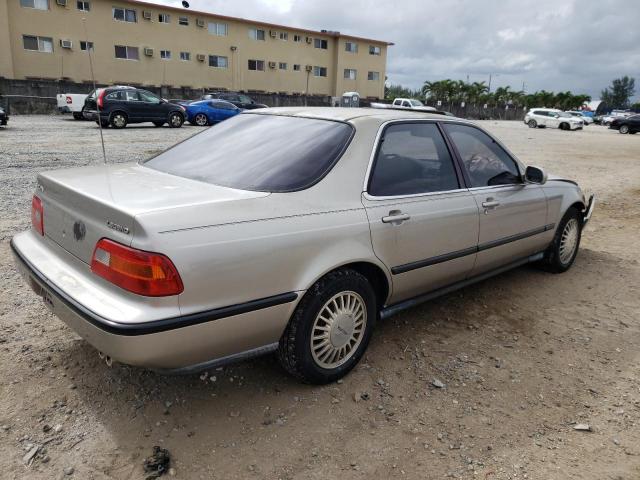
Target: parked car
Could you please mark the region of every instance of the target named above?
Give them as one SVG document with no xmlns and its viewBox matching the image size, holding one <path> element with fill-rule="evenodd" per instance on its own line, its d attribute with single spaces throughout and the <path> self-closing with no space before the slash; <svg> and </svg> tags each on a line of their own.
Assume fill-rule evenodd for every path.
<svg viewBox="0 0 640 480">
<path fill-rule="evenodd" d="M 636 114 L 631 116 L 621 117 L 614 118 L 610 123 L 609 128 L 618 130 L 622 134 L 634 134 L 640 131 L 640 115 Z"/>
<path fill-rule="evenodd" d="M 90 93 L 85 102 L 85 116 L 102 124 L 102 127 L 124 128 L 127 124 L 134 123 L 152 122 L 157 128 L 167 123 L 173 128 L 180 128 L 184 122 L 186 113 L 185 107 L 170 103 L 150 92 L 139 88 L 124 86 L 112 86 L 114 87 L 100 88 Z"/>
<path fill-rule="evenodd" d="M 210 92 L 212 93 L 207 93 L 201 96 L 200 100 L 204 100 L 217 99 L 224 100 L 233 104 L 239 108 L 243 109 L 252 110 L 250 109 L 268 108 L 268 106 L 263 104 L 258 103 L 246 95 L 235 92 Z"/>
<path fill-rule="evenodd" d="M 86 99 L 89 96 L 85 94 L 57 94 L 56 96 L 58 112 L 63 114 L 72 113 L 74 119 L 79 120 L 84 120 L 83 111 Z"/>
<path fill-rule="evenodd" d="M 568 271 L 577 256 L 582 231 L 594 208 L 593 196 L 587 198 L 574 181 L 549 176 L 539 168 L 524 165 L 494 137 L 474 123 L 448 116 L 407 111 L 327 108 L 282 108 L 245 112 L 194 135 L 146 161 L 72 168 L 39 173 L 32 203 L 32 228 L 13 237 L 11 244 L 19 270 L 54 313 L 110 360 L 154 368 L 193 371 L 277 350 L 283 368 L 305 382 L 328 383 L 345 375 L 362 358 L 377 320 L 520 265 L 539 261 L 552 272 Z"/>
<path fill-rule="evenodd" d="M 192 124 L 200 126 L 205 126 L 213 124 L 239 114 L 242 110 L 231 103 L 221 100 L 203 100 L 188 104 L 186 107 L 187 120 Z"/>
<path fill-rule="evenodd" d="M 567 113 L 557 109 L 543 108 L 531 108 L 524 117 L 524 123 L 528 125 L 531 128 L 543 128 L 547 127 L 552 128 L 558 128 L 562 130 L 573 130 L 582 129 L 584 125 L 583 120 L 575 117 Z"/>
<path fill-rule="evenodd" d="M 574 117 L 581 119 L 583 121 L 585 126 L 594 123 L 594 118 L 590 115 L 588 115 L 581 111 L 567 111 L 564 113 L 567 113 Z"/>
<path fill-rule="evenodd" d="M 433 107 L 426 106 L 420 101 L 416 99 L 404 98 L 395 98 L 390 107 L 397 108 L 403 108 L 421 111 L 436 111 L 437 109 Z"/>
<path fill-rule="evenodd" d="M 1 106 L 0 108 L 0 126 L 5 126 L 8 124 L 9 116 Z"/>
<path fill-rule="evenodd" d="M 615 119 L 620 118 L 625 118 L 633 115 L 633 113 L 627 110 L 613 110 L 607 115 L 602 116 L 601 120 L 601 124 L 605 126 L 609 126 Z"/>
</svg>

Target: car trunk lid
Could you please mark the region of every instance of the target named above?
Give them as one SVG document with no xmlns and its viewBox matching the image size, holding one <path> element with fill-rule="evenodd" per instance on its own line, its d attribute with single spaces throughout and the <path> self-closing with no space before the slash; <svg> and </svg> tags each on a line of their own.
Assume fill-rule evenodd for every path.
<svg viewBox="0 0 640 480">
<path fill-rule="evenodd" d="M 207 204 L 213 208 L 222 203 L 265 196 L 269 193 L 243 191 L 204 183 L 175 176 L 147 168 L 137 164 L 119 164 L 77 168 L 42 173 L 38 177 L 38 189 L 36 193 L 43 202 L 45 236 L 85 263 L 89 264 L 96 244 L 104 236 L 126 245 L 130 245 L 136 232 L 136 216 L 154 211 Z"/>
</svg>

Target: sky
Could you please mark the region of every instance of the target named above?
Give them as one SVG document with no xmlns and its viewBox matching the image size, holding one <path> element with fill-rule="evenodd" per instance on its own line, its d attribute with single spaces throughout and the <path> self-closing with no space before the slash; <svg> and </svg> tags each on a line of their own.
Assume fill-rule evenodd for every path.
<svg viewBox="0 0 640 480">
<path fill-rule="evenodd" d="M 636 99 L 640 99 L 640 0 L 389 0 L 385 2 L 365 0 L 189 0 L 191 9 L 302 28 L 336 30 L 342 33 L 393 42 L 388 52 L 387 71 L 388 82 L 419 89 L 424 82 L 447 78 L 488 82 L 491 74 L 491 89 L 508 85 L 514 89 L 529 92 L 544 90 L 590 94 L 595 100 L 614 78 L 626 75 L 637 79 Z M 180 0 L 155 0 L 155 2 L 179 6 Z"/>
</svg>

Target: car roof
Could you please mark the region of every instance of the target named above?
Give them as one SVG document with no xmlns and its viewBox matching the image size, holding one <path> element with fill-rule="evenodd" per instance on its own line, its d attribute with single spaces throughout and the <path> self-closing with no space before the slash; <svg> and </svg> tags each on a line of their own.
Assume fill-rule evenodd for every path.
<svg viewBox="0 0 640 480">
<path fill-rule="evenodd" d="M 378 119 L 382 122 L 393 120 L 404 120 L 429 119 L 440 120 L 445 119 L 450 120 L 456 117 L 446 116 L 442 114 L 420 111 L 415 111 L 407 109 L 375 108 L 308 107 L 276 107 L 274 108 L 266 108 L 249 111 L 252 114 L 268 114 L 316 118 L 329 120 L 348 121 L 358 118 L 362 118 L 366 117 Z"/>
</svg>

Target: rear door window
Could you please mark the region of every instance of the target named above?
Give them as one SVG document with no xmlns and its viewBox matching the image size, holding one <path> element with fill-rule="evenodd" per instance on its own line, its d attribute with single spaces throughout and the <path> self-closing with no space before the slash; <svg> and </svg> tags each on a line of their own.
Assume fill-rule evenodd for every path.
<svg viewBox="0 0 640 480">
<path fill-rule="evenodd" d="M 234 116 L 178 144 L 144 163 L 147 167 L 186 178 L 237 189 L 270 192 L 285 192 L 301 190 L 309 187 L 322 179 L 337 162 L 348 145 L 354 130 L 349 123 L 310 118 L 246 113 Z"/>
<path fill-rule="evenodd" d="M 496 141 L 479 129 L 471 126 L 451 123 L 444 123 L 444 128 L 456 147 L 464 167 L 473 187 L 484 187 L 489 186 L 521 183 L 521 177 L 516 163 Z"/>
<path fill-rule="evenodd" d="M 133 90 L 127 90 L 123 93 L 125 93 L 125 97 L 126 101 L 139 101 L 139 95 L 137 91 Z"/>
<path fill-rule="evenodd" d="M 369 184 L 368 193 L 375 196 L 397 196 L 439 192 L 458 189 L 459 185 L 452 158 L 436 123 L 403 123 L 389 126 L 385 129 L 382 142 L 376 156 Z"/>
</svg>

